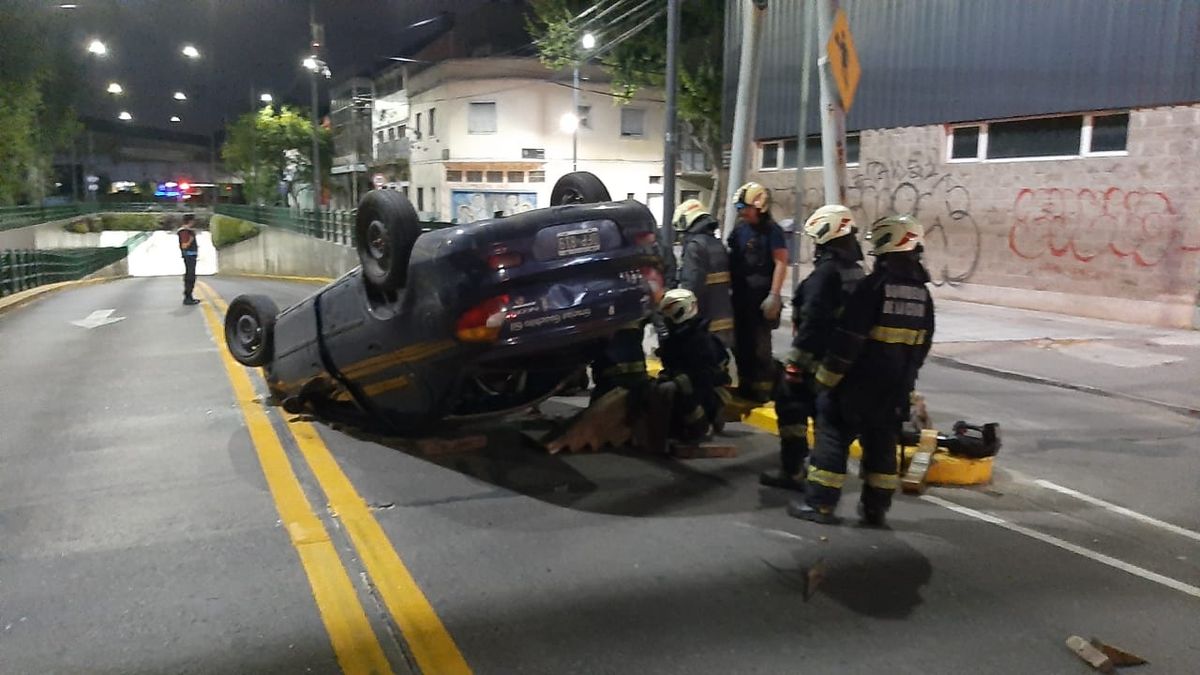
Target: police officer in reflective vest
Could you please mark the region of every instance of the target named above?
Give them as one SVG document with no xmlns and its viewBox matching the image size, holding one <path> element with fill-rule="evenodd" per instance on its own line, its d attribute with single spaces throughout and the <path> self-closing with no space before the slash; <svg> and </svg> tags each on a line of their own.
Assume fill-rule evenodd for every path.
<svg viewBox="0 0 1200 675">
<path fill-rule="evenodd" d="M 729 255 L 716 233 L 719 224 L 698 199 L 689 199 L 680 204 L 675 211 L 672 223 L 682 240 L 681 259 L 678 277 L 678 287 L 692 292 L 697 299 L 699 316 L 707 321 L 708 329 L 720 339 L 726 348 L 733 347 L 733 313 L 730 286 Z"/>
<path fill-rule="evenodd" d="M 834 513 L 845 480 L 849 446 L 856 436 L 861 443 L 864 484 L 858 511 L 863 524 L 882 527 L 898 483 L 897 441 L 901 423 L 908 418 L 909 401 L 920 369 L 930 349 L 934 331 L 934 307 L 926 284 L 931 280 L 921 261 L 923 226 L 911 216 L 889 216 L 874 223 L 867 237 L 877 258 L 874 270 L 857 286 L 849 299 L 815 378 L 822 390 L 817 399 L 816 445 L 811 457 L 804 501 L 794 500 L 787 509 L 792 516 L 821 523 L 837 523 Z"/>
<path fill-rule="evenodd" d="M 735 194 L 734 205 L 738 211 L 739 223 L 730 234 L 727 242 L 730 253 L 731 286 L 734 312 L 734 350 L 741 396 L 752 401 L 763 402 L 768 401 L 775 384 L 775 369 L 771 351 L 771 331 L 778 326 L 782 307 L 781 290 L 786 274 L 787 252 L 783 229 L 771 218 L 769 189 L 751 181 L 740 187 Z"/>
<path fill-rule="evenodd" d="M 795 289 L 792 300 L 793 346 L 788 355 L 775 395 L 779 429 L 781 465 L 780 470 L 763 473 L 759 482 L 765 486 L 802 491 L 805 483 L 802 471 L 809 451 L 808 436 L 809 419 L 815 415 L 815 372 L 825 355 L 844 302 L 864 277 L 861 248 L 858 243 L 853 215 L 845 206 L 834 204 L 818 208 L 804 224 L 803 232 L 815 242 L 814 269 Z"/>
<path fill-rule="evenodd" d="M 194 305 L 200 302 L 193 297 L 193 292 L 196 280 L 196 270 L 198 258 L 198 246 L 196 232 L 192 227 L 194 220 L 194 215 L 189 213 L 183 216 L 183 225 L 177 232 L 181 254 L 184 264 L 184 294 L 183 305 Z"/>
</svg>

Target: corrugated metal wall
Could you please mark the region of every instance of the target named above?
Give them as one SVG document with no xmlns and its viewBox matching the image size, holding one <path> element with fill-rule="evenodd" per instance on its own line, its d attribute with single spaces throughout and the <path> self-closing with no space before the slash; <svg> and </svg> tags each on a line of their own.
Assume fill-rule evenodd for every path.
<svg viewBox="0 0 1200 675">
<path fill-rule="evenodd" d="M 862 66 L 862 77 L 846 128 L 856 130 L 1106 109 L 1120 109 L 1200 101 L 1200 0 L 843 0 Z M 802 0 L 771 0 L 763 33 L 762 69 L 755 136 L 760 139 L 793 136 L 798 126 L 800 51 L 803 10 Z M 744 0 L 729 0 L 725 33 L 725 136 L 731 135 Z M 813 73 L 809 133 L 818 132 L 817 81 Z"/>
</svg>

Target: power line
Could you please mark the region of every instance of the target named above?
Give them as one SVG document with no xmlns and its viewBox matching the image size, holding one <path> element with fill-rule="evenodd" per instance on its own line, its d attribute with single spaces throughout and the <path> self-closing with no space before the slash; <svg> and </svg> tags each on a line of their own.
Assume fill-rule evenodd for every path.
<svg viewBox="0 0 1200 675">
<path fill-rule="evenodd" d="M 599 58 L 610 52 L 622 42 L 633 37 L 650 26 L 662 16 L 666 12 L 665 8 L 656 11 L 640 23 L 592 54 L 591 53 L 590 58 Z"/>
</svg>

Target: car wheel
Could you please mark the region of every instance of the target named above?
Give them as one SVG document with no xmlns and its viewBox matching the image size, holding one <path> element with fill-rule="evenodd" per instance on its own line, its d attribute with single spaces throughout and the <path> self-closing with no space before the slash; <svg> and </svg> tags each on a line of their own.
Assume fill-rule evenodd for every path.
<svg viewBox="0 0 1200 675">
<path fill-rule="evenodd" d="M 355 225 L 356 247 L 365 278 L 372 286 L 390 292 L 405 286 L 408 266 L 413 246 L 421 231 L 418 215 L 409 200 L 400 192 L 393 190 L 372 190 L 363 197 L 359 204 Z"/>
<path fill-rule="evenodd" d="M 591 203 L 611 201 L 610 194 L 601 180 L 592 173 L 584 171 L 576 171 L 562 176 L 555 184 L 551 193 L 551 206 L 579 203 Z"/>
<path fill-rule="evenodd" d="M 265 366 L 271 360 L 273 353 L 273 334 L 278 308 L 270 298 L 260 295 L 240 295 L 231 302 L 226 313 L 224 327 L 226 343 L 233 357 L 242 365 L 253 367 Z"/>
</svg>

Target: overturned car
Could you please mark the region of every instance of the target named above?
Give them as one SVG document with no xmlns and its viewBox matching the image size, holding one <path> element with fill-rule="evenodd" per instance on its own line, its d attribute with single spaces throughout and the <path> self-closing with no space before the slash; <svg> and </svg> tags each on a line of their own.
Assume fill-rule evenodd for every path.
<svg viewBox="0 0 1200 675">
<path fill-rule="evenodd" d="M 290 411 L 310 410 L 332 417 L 365 417 L 384 422 L 400 433 L 416 432 L 444 419 L 495 415 L 527 407 L 549 396 L 575 377 L 617 329 L 648 317 L 662 292 L 663 280 L 654 218 L 645 206 L 632 200 L 613 202 L 601 181 L 591 173 L 577 172 L 562 177 L 552 191 L 550 207 L 464 225 L 452 225 L 423 232 L 415 211 L 403 193 L 389 190 L 370 191 L 360 202 L 354 231 L 361 265 L 282 313 L 265 295 L 242 295 L 231 302 L 225 318 L 225 338 L 233 356 L 245 366 L 263 366 L 271 392 Z"/>
</svg>

